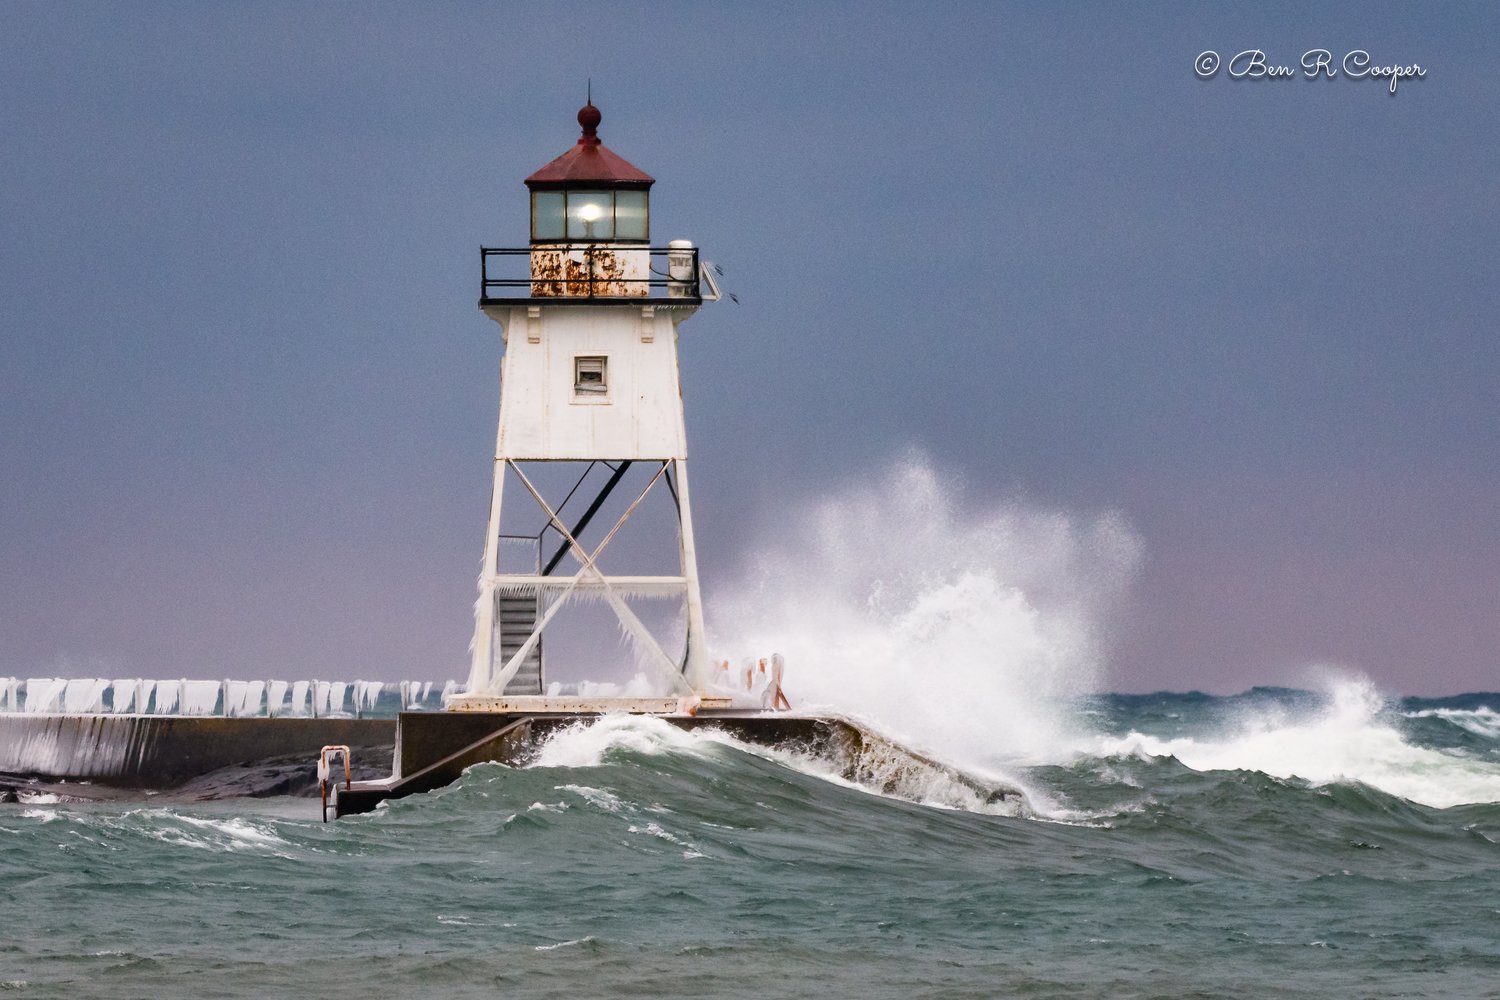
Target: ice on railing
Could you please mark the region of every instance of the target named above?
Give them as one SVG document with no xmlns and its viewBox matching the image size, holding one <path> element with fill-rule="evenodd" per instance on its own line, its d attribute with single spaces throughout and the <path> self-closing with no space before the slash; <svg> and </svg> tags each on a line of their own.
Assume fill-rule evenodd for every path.
<svg viewBox="0 0 1500 1000">
<path fill-rule="evenodd" d="M 356 681 L 356 702 L 362 712 L 372 712 L 376 709 L 384 687 L 383 682 L 374 682 Z"/>
<path fill-rule="evenodd" d="M 145 679 L 141 678 L 28 678 L 0 677 L 0 713 L 217 716 L 232 717 L 392 717 L 401 710 L 438 710 L 448 698 L 464 689 L 459 682 L 451 680 L 439 686 L 431 681 L 403 681 L 395 683 L 374 681 Z"/>
<path fill-rule="evenodd" d="M 431 681 L 422 682 L 414 681 L 401 681 L 398 685 L 398 696 L 403 707 L 415 710 L 420 710 L 426 707 L 433 685 Z"/>
<path fill-rule="evenodd" d="M 102 713 L 104 709 L 104 697 L 109 688 L 110 681 L 97 679 L 71 679 L 66 682 L 62 698 L 62 705 L 65 712 L 77 714 L 89 714 Z"/>
<path fill-rule="evenodd" d="M 25 707 L 27 711 L 40 713 L 57 712 L 63 710 L 62 699 L 68 684 L 67 679 L 47 678 L 28 678 L 25 687 Z"/>
<path fill-rule="evenodd" d="M 156 682 L 155 703 L 155 714 L 177 714 L 177 709 L 180 693 L 180 681 L 174 680 L 161 680 Z"/>
<path fill-rule="evenodd" d="M 224 685 L 224 715 L 234 717 L 257 717 L 266 713 L 266 683 L 262 681 L 243 681 L 225 680 Z"/>
<path fill-rule="evenodd" d="M 313 686 L 313 713 L 323 717 L 346 714 L 345 704 L 348 684 L 343 682 L 314 681 Z"/>
<path fill-rule="evenodd" d="M 11 677 L 0 678 L 0 712 L 7 711 L 16 711 L 20 710 L 19 700 L 20 696 L 21 683 L 19 679 Z"/>
<path fill-rule="evenodd" d="M 127 714 L 133 711 L 140 711 L 136 707 L 138 701 L 143 701 L 140 696 L 140 690 L 144 682 L 139 679 L 115 679 L 110 686 L 110 711 L 116 714 Z"/>
<path fill-rule="evenodd" d="M 221 693 L 222 682 L 202 680 L 182 680 L 181 685 L 181 692 L 179 700 L 180 714 L 192 716 L 216 715 Z"/>
<path fill-rule="evenodd" d="M 271 680 L 266 683 L 266 714 L 271 717 L 283 716 L 287 714 L 287 696 L 290 685 L 284 680 Z"/>
</svg>

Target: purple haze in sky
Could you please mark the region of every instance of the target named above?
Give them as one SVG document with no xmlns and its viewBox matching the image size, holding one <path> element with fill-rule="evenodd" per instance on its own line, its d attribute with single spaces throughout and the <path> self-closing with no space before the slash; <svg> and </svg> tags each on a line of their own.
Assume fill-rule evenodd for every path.
<svg viewBox="0 0 1500 1000">
<path fill-rule="evenodd" d="M 869 480 L 913 446 L 975 494 L 1124 520 L 1143 549 L 1109 652 L 1108 688 L 1239 690 L 1257 683 L 1305 684 L 1322 664 L 1360 670 L 1392 692 L 1437 693 L 1500 687 L 1500 308 L 1498 10 L 1490 4 L 1038 7 L 983 5 L 11 5 L 0 36 L 0 323 L 0 675 L 463 677 L 493 444 L 500 330 L 478 313 L 478 246 L 525 243 L 525 176 L 569 147 L 589 76 L 609 147 L 654 175 L 653 239 L 694 238 L 736 294 L 685 326 L 682 347 L 701 564 L 708 589 L 746 558 L 744 526 L 832 484 Z M 1198 78 L 1195 56 L 1260 48 L 1277 65 L 1320 47 L 1428 69 L 1390 94 L 1385 80 Z"/>
</svg>

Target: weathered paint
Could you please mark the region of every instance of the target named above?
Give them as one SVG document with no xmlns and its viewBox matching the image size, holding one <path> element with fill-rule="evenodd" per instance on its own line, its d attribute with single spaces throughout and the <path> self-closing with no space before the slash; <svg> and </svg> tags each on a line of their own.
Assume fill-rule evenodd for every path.
<svg viewBox="0 0 1500 1000">
<path fill-rule="evenodd" d="M 622 247 L 605 244 L 535 244 L 530 251 L 531 295 L 538 298 L 565 297 L 646 297 L 650 295 L 650 249 Z"/>
</svg>

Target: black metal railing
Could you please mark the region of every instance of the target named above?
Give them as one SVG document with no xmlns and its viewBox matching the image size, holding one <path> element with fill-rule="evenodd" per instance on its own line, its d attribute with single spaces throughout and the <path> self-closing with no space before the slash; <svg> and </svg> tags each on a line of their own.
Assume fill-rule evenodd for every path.
<svg viewBox="0 0 1500 1000">
<path fill-rule="evenodd" d="M 514 248 L 481 248 L 481 304 L 528 304 L 582 299 L 600 303 L 652 303 L 698 305 L 702 303 L 698 248 L 651 247 L 614 244 L 587 245 L 543 245 Z"/>
</svg>

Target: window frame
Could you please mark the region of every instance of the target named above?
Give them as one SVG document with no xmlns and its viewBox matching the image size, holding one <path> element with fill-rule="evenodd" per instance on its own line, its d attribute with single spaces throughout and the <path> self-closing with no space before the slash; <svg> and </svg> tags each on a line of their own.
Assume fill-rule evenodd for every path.
<svg viewBox="0 0 1500 1000">
<path fill-rule="evenodd" d="M 563 243 L 567 244 L 649 243 L 650 225 L 650 193 L 648 188 L 579 188 L 544 188 L 532 190 L 530 200 L 531 242 L 546 244 Z M 607 195 L 609 236 L 589 236 L 586 231 L 574 233 L 573 229 L 576 217 L 572 204 L 574 195 L 587 197 L 589 201 L 600 201 L 599 195 Z M 563 200 L 562 236 L 539 236 L 537 228 L 537 197 L 561 195 Z M 641 236 L 619 237 L 618 194 L 622 192 L 637 194 L 641 197 L 640 228 Z"/>
<path fill-rule="evenodd" d="M 574 356 L 573 402 L 586 403 L 608 402 L 610 396 L 609 373 L 609 356 L 605 354 L 582 354 Z M 583 377 L 587 372 L 587 366 L 597 365 L 598 382 L 596 387 L 591 383 L 585 381 Z"/>
</svg>

